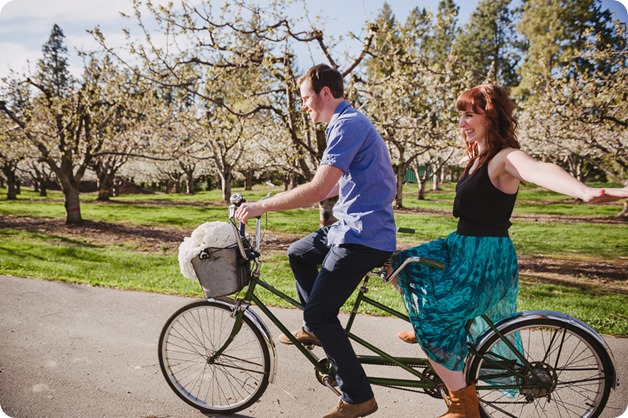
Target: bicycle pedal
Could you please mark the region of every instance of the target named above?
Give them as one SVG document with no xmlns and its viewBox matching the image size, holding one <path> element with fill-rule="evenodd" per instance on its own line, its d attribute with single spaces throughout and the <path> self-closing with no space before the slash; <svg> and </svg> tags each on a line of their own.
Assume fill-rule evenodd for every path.
<svg viewBox="0 0 628 418">
<path fill-rule="evenodd" d="M 337 384 L 336 380 L 332 378 L 329 378 L 329 380 L 324 380 L 323 383 L 324 385 L 338 396 L 341 396 L 342 394 L 337 388 L 338 385 Z"/>
</svg>

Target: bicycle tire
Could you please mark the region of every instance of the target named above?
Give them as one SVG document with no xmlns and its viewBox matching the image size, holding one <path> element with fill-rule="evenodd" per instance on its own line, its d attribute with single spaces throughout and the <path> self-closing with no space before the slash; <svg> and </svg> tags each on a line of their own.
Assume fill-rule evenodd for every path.
<svg viewBox="0 0 628 418">
<path fill-rule="evenodd" d="M 269 350 L 260 331 L 248 317 L 242 317 L 242 327 L 226 350 L 210 363 L 210 358 L 224 343 L 232 331 L 235 321 L 229 306 L 211 301 L 205 300 L 193 302 L 184 306 L 171 315 L 163 327 L 159 339 L 158 354 L 161 370 L 170 388 L 184 401 L 193 407 L 205 413 L 229 414 L 245 409 L 260 398 L 268 386 L 270 373 L 270 357 Z"/>
<path fill-rule="evenodd" d="M 520 360 L 516 360 L 516 367 L 521 374 L 517 376 L 505 370 L 494 367 L 483 356 L 490 356 L 501 337 L 494 333 L 477 351 L 479 355 L 473 357 L 467 375 L 469 381 L 478 382 L 478 395 L 480 407 L 480 415 L 484 418 L 521 417 L 571 417 L 594 418 L 599 416 L 607 402 L 611 389 L 613 377 L 612 360 L 602 345 L 586 331 L 564 320 L 548 318 L 531 318 L 504 327 L 501 331 L 512 342 L 517 334 L 520 338 L 523 354 L 532 367 L 524 368 Z M 540 379 L 543 383 L 544 388 L 526 386 L 521 375 Z M 494 387 L 482 380 L 480 376 L 491 376 L 503 379 L 497 382 L 493 380 Z M 499 384 L 512 384 L 517 383 L 517 390 L 499 390 Z M 515 356 L 503 355 L 498 358 L 502 360 Z M 481 383 L 487 390 L 481 389 Z"/>
</svg>

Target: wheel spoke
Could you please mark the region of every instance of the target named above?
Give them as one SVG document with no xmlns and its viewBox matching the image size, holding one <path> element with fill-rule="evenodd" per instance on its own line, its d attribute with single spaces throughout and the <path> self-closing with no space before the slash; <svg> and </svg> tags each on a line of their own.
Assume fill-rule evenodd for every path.
<svg viewBox="0 0 628 418">
<path fill-rule="evenodd" d="M 512 341 L 520 341 L 513 346 L 519 346 L 527 364 L 520 363 L 517 356 L 504 350 L 497 335 L 490 338 L 483 347 L 478 347 L 478 355 L 470 367 L 470 379 L 478 381 L 478 394 L 481 407 L 487 417 L 566 417 L 594 417 L 603 409 L 610 391 L 610 381 L 605 372 L 611 368 L 611 361 L 603 347 L 585 331 L 573 325 L 561 321 L 545 319 L 531 319 L 510 326 L 502 330 L 504 337 Z"/>
<path fill-rule="evenodd" d="M 181 309 L 170 318 L 162 331 L 159 347 L 159 355 L 162 371 L 170 387 L 187 403 L 204 412 L 230 413 L 243 409 L 257 400 L 265 390 L 269 381 L 270 359 L 268 349 L 261 336 L 250 320 L 244 317 L 241 327 L 226 348 L 225 343 L 232 333 L 236 319 L 232 317 L 230 307 L 214 302 L 205 301 L 193 303 Z"/>
</svg>

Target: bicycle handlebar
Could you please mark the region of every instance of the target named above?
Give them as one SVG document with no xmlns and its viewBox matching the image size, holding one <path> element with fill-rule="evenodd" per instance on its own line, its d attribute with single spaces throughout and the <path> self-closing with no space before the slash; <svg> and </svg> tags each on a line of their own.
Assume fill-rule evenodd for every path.
<svg viewBox="0 0 628 418">
<path fill-rule="evenodd" d="M 238 207 L 245 203 L 246 201 L 241 194 L 237 193 L 230 196 L 229 219 L 234 229 L 234 232 L 238 238 L 236 241 L 241 254 L 244 258 L 250 260 L 259 256 L 260 234 L 261 230 L 260 223 L 261 217 L 256 217 L 255 248 L 249 248 L 248 252 L 244 245 L 244 240 L 246 240 L 245 227 L 245 223 L 236 224 L 235 213 Z"/>
<path fill-rule="evenodd" d="M 383 272 L 382 279 L 384 283 L 389 283 L 392 279 L 398 275 L 400 271 L 404 268 L 410 263 L 416 262 L 432 268 L 445 269 L 446 265 L 443 263 L 438 261 L 417 256 L 409 257 L 403 261 L 404 262 L 387 277 Z"/>
</svg>

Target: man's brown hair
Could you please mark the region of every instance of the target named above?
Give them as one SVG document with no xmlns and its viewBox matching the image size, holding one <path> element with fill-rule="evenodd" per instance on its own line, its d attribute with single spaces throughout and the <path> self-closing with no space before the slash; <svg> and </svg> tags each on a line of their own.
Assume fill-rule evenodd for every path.
<svg viewBox="0 0 628 418">
<path fill-rule="evenodd" d="M 329 88 L 334 98 L 342 98 L 344 93 L 343 78 L 339 71 L 324 64 L 318 64 L 318 65 L 311 67 L 305 74 L 298 78 L 297 83 L 300 87 L 304 82 L 309 81 L 314 92 L 317 94 L 325 87 Z"/>
</svg>

